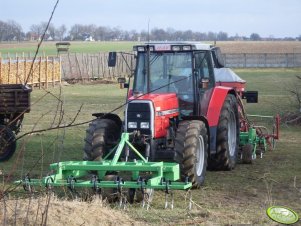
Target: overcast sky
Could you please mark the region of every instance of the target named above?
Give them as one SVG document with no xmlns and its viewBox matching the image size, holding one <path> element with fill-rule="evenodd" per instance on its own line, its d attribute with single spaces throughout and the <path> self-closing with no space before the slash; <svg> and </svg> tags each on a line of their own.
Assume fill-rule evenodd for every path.
<svg viewBox="0 0 301 226">
<path fill-rule="evenodd" d="M 60 0 L 58 7 L 54 15 L 52 22 L 56 27 L 64 23 L 68 28 L 77 23 L 82 24 L 94 24 L 100 26 L 118 27 L 124 30 L 135 30 L 139 31 L 143 30 L 147 31 L 148 23 L 150 21 L 150 29 L 155 28 L 173 28 L 176 30 L 190 30 L 202 32 L 206 32 L 210 31 L 217 32 L 222 31 L 227 32 L 230 36 L 238 34 L 239 35 L 249 36 L 253 32 L 257 33 L 262 37 L 298 37 L 301 33 L 301 0 Z M 30 25 L 48 21 L 52 10 L 56 0 L 1 0 L 0 9 L 0 20 L 4 21 L 13 20 L 21 24 L 25 32 L 29 30 Z"/>
</svg>

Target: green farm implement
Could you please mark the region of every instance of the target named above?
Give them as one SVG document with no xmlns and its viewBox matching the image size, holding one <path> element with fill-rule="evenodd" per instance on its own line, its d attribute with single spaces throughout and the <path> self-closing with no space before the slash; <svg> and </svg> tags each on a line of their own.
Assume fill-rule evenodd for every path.
<svg viewBox="0 0 301 226">
<path fill-rule="evenodd" d="M 188 190 L 192 187 L 192 183 L 187 180 L 184 182 L 179 182 L 180 174 L 179 164 L 167 162 L 150 162 L 140 154 L 138 150 L 129 142 L 130 138 L 133 134 L 123 133 L 119 144 L 114 148 L 100 161 L 69 161 L 50 164 L 50 170 L 54 173 L 41 179 L 32 179 L 28 176 L 23 180 L 15 183 L 22 183 L 25 190 L 29 191 L 33 191 L 33 186 L 44 186 L 48 189 L 55 187 L 66 187 L 73 191 L 77 188 L 91 188 L 96 193 L 101 195 L 103 189 L 115 189 L 119 197 L 123 197 L 124 189 L 128 190 L 129 202 L 133 202 L 135 193 L 137 191 L 141 192 L 143 201 L 149 199 L 150 191 L 154 190 L 161 190 L 165 191 L 166 197 L 165 207 L 167 208 L 168 204 L 168 195 L 171 194 L 173 204 L 173 197 L 172 190 Z M 127 150 L 127 155 L 131 151 L 135 153 L 139 160 L 127 161 L 121 161 L 121 155 L 123 150 Z M 130 173 L 131 180 L 126 180 L 120 175 L 126 175 L 128 178 Z M 113 175 L 113 180 L 112 177 L 108 180 L 108 174 Z"/>
</svg>

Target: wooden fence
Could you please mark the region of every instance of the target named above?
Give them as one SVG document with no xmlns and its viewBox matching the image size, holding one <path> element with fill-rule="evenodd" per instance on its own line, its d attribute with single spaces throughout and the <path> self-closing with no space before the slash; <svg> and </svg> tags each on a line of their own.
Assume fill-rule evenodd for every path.
<svg viewBox="0 0 301 226">
<path fill-rule="evenodd" d="M 62 78 L 66 80 L 88 80 L 100 78 L 113 80 L 119 77 L 129 76 L 133 72 L 128 67 L 128 66 L 134 70 L 135 64 L 134 56 L 129 53 L 121 55 L 121 53 L 117 54 L 117 63 L 116 67 L 111 68 L 107 66 L 108 54 L 109 53 L 87 54 L 70 53 L 68 54 L 62 55 Z M 241 53 L 243 54 L 223 54 L 224 60 L 225 58 L 226 67 L 235 68 L 278 68 L 301 67 L 301 53 L 295 53 L 291 54 L 287 53 L 272 54 L 274 53 L 251 54 Z"/>
<path fill-rule="evenodd" d="M 108 67 L 108 56 L 109 54 L 105 52 L 95 54 L 73 53 L 61 55 L 62 67 L 62 78 L 65 80 L 86 80 L 101 79 L 116 80 L 116 78 L 131 75 L 132 71 L 130 70 L 134 68 L 134 59 L 133 54 L 127 53 L 117 53 L 117 58 L 116 67 Z"/>
<path fill-rule="evenodd" d="M 0 58 L 0 84 L 28 84 L 34 86 L 38 86 L 40 89 L 43 85 L 47 89 L 50 83 L 54 87 L 56 83 L 61 83 L 61 59 L 56 57 L 38 57 L 33 64 L 33 59 L 24 57 L 17 57 L 13 59 L 11 58 L 4 59 Z"/>
<path fill-rule="evenodd" d="M 96 54 L 74 53 L 63 54 L 59 57 L 49 57 L 39 56 L 36 61 L 33 67 L 33 73 L 29 74 L 32 62 L 32 57 L 25 57 L 29 54 L 11 54 L 12 58 L 0 59 L 0 84 L 8 84 L 15 83 L 19 84 L 28 81 L 27 83 L 39 87 L 44 86 L 47 88 L 49 84 L 54 86 L 56 83 L 61 82 L 61 79 L 68 81 L 73 80 L 78 81 L 100 79 L 116 80 L 119 77 L 125 77 L 131 75 L 135 66 L 135 60 L 132 53 L 118 53 L 116 67 L 108 67 L 108 52 L 101 52 Z M 248 54 L 244 53 L 238 54 L 223 54 L 227 67 L 234 68 L 242 68 L 289 67 L 301 67 L 301 53 L 286 53 L 272 54 L 268 53 L 256 54 Z"/>
</svg>

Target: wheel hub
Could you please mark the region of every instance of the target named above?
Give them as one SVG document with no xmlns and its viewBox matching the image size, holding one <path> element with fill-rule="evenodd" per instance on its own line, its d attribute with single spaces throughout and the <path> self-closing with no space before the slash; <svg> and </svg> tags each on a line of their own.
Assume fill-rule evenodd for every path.
<svg viewBox="0 0 301 226">
<path fill-rule="evenodd" d="M 196 154 L 196 172 L 197 176 L 201 176 L 203 171 L 204 161 L 204 155 L 205 157 L 204 150 L 205 152 L 204 147 L 204 141 L 202 136 L 199 136 L 198 139 L 198 146 Z"/>
</svg>

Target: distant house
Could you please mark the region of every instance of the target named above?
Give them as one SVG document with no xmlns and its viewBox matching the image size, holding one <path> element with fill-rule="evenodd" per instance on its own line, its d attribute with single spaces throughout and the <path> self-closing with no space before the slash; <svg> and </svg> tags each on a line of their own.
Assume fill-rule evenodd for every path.
<svg viewBox="0 0 301 226">
<path fill-rule="evenodd" d="M 91 35 L 88 35 L 90 36 L 85 37 L 84 41 L 91 41 L 89 42 L 95 41 Z"/>
</svg>

